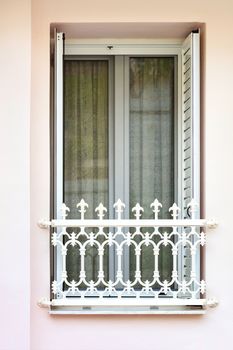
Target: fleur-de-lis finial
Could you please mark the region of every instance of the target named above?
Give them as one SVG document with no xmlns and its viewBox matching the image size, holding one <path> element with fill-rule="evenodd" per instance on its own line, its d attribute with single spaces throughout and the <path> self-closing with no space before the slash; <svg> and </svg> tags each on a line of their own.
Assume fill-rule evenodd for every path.
<svg viewBox="0 0 233 350">
<path fill-rule="evenodd" d="M 176 204 L 175 202 L 172 207 L 169 208 L 169 212 L 172 212 L 171 216 L 172 216 L 174 220 L 177 219 L 180 211 L 180 209 Z"/>
<path fill-rule="evenodd" d="M 84 220 L 84 215 L 86 211 L 85 207 L 86 208 L 88 208 L 88 204 L 83 200 L 85 199 L 81 199 L 81 201 L 77 204 L 77 208 L 80 208 L 79 211 L 81 214 L 81 220 Z"/>
<path fill-rule="evenodd" d="M 160 208 L 161 207 L 162 209 L 162 204 L 157 200 L 159 199 L 155 199 L 153 203 L 151 203 L 150 207 L 155 209 L 153 209 L 154 215 L 154 219 L 156 220 L 158 219 L 158 215 L 160 211 L 159 207 Z"/>
<path fill-rule="evenodd" d="M 68 214 L 69 211 L 70 213 L 70 209 L 67 207 L 65 203 L 64 202 L 61 206 L 61 212 L 62 220 L 65 220 Z"/>
<path fill-rule="evenodd" d="M 102 205 L 104 204 L 100 203 L 98 207 L 96 207 L 95 212 L 97 212 L 97 214 L 100 220 L 102 220 L 105 214 L 106 211 L 107 213 L 107 208 Z"/>
<path fill-rule="evenodd" d="M 198 204 L 195 200 L 196 199 L 192 199 L 188 205 L 187 206 L 188 210 L 188 214 L 189 212 L 190 214 L 191 219 L 195 219 L 195 213 L 198 212 L 199 205 Z"/>
<path fill-rule="evenodd" d="M 135 214 L 134 214 L 137 220 L 139 220 L 139 219 L 144 211 L 144 210 L 140 205 L 138 202 L 135 206 L 135 207 L 132 208 L 132 212 L 135 212 Z"/>
<path fill-rule="evenodd" d="M 120 220 L 121 218 L 121 213 L 123 213 L 123 208 L 125 208 L 125 204 L 119 199 L 117 201 L 113 206 L 115 208 L 117 208 L 115 210 L 117 214 L 117 219 Z"/>
</svg>

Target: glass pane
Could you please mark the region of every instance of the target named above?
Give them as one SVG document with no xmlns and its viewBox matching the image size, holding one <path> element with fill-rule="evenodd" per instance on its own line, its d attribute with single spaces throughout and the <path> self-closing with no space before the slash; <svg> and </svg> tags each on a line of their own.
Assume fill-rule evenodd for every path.
<svg viewBox="0 0 233 350">
<path fill-rule="evenodd" d="M 156 197 L 163 205 L 159 217 L 164 219 L 170 217 L 168 210 L 174 201 L 174 58 L 170 57 L 137 57 L 135 58 L 130 58 L 130 122 L 129 126 L 130 130 L 129 141 L 130 163 L 130 208 L 134 207 L 138 201 L 144 209 L 143 218 L 154 218 L 150 205 Z M 144 280 L 151 279 L 154 262 L 153 254 L 150 254 L 151 247 L 144 247 L 142 252 L 141 267 L 143 272 Z M 170 274 L 172 267 L 172 254 L 165 249 L 161 249 L 160 252 L 159 264 L 162 271 L 162 279 L 170 279 Z M 131 259 L 131 271 L 136 270 L 132 259 Z M 134 275 L 130 277 L 134 280 Z"/>
<path fill-rule="evenodd" d="M 64 195 L 64 201 L 70 209 L 69 218 L 78 218 L 79 213 L 76 207 L 77 203 L 83 198 L 89 205 L 88 209 L 85 215 L 86 218 L 92 218 L 96 217 L 95 209 L 101 201 L 108 209 L 108 190 L 109 186 L 108 169 L 109 166 L 108 161 L 108 60 L 66 60 L 64 63 Z M 79 275 L 80 267 L 80 258 L 76 248 L 69 247 L 67 258 L 68 280 L 77 280 Z M 96 248 L 87 246 L 86 271 L 88 280 L 96 280 L 98 268 L 98 255 L 96 252 Z M 104 269 L 108 269 L 107 262 Z"/>
</svg>

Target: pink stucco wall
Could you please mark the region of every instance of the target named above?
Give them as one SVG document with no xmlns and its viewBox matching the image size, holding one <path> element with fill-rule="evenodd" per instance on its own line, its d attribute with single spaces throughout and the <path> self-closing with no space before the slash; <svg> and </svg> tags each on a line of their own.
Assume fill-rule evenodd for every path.
<svg viewBox="0 0 233 350">
<path fill-rule="evenodd" d="M 3 38 L 1 43 L 0 68 L 4 83 L 1 87 L 1 118 L 4 128 L 0 140 L 3 157 L 1 175 L 1 199 L 5 205 L 1 235 L 4 249 L 1 249 L 3 262 L 3 276 L 0 289 L 5 301 L 2 306 L 1 323 L 2 339 L 0 345 L 0 350 L 64 350 L 65 348 L 86 350 L 93 349 L 131 349 L 138 350 L 142 348 L 170 349 L 176 347 L 183 350 L 231 348 L 233 341 L 233 300 L 232 296 L 233 284 L 233 255 L 232 251 L 233 239 L 231 227 L 233 189 L 232 185 L 233 171 L 232 157 L 233 143 L 233 106 L 232 102 L 233 90 L 232 80 L 233 74 L 233 4 L 231 0 L 192 0 L 188 2 L 183 0 L 146 1 L 128 0 L 109 1 L 105 0 L 80 2 L 76 0 L 32 0 L 32 11 L 30 16 L 30 4 L 28 0 L 9 0 L 5 5 L 6 15 L 1 15 Z M 49 295 L 49 257 L 48 234 L 38 228 L 36 224 L 40 217 L 49 217 L 49 25 L 55 22 L 202 22 L 206 23 L 205 65 L 203 82 L 205 99 L 204 105 L 203 136 L 204 173 L 203 177 L 206 217 L 216 216 L 220 223 L 219 228 L 210 234 L 207 252 L 207 272 L 208 292 L 210 296 L 216 296 L 220 301 L 219 307 L 202 316 L 49 316 L 46 310 L 39 309 L 36 302 L 40 297 Z M 29 149 L 31 163 L 30 212 L 28 198 L 29 190 Z M 31 143 L 29 148 L 29 112 L 31 103 Z M 31 20 L 32 50 L 30 56 L 30 21 Z M 29 92 L 29 76 L 31 68 L 31 102 Z M 32 289 L 29 289 L 29 265 L 31 269 L 30 280 Z M 29 251 L 29 217 L 31 222 Z M 29 291 L 31 312 L 29 322 Z M 30 265 L 28 258 L 31 252 Z M 30 338 L 31 345 L 27 346 Z"/>
<path fill-rule="evenodd" d="M 31 279 L 32 286 L 31 295 L 31 350 L 61 350 L 66 346 L 75 349 L 138 349 L 145 348 L 170 349 L 175 346 L 184 349 L 217 349 L 224 344 L 233 341 L 232 329 L 233 325 L 232 314 L 233 310 L 232 303 L 233 276 L 232 272 L 233 260 L 232 248 L 233 238 L 230 221 L 232 214 L 231 202 L 233 197 L 232 180 L 233 167 L 231 162 L 233 145 L 232 131 L 233 127 L 233 106 L 232 102 L 233 91 L 231 77 L 233 77 L 233 7 L 230 0 L 214 1 L 192 0 L 188 2 L 183 0 L 173 1 L 145 1 L 119 0 L 115 2 L 106 0 L 81 2 L 70 0 L 65 2 L 52 0 L 35 1 L 32 6 L 32 108 L 31 191 L 32 210 L 31 233 L 32 270 Z M 205 172 L 204 179 L 206 215 L 209 217 L 216 216 L 220 222 L 219 229 L 210 234 L 207 256 L 207 277 L 210 295 L 219 298 L 220 304 L 216 310 L 209 311 L 205 317 L 127 316 L 78 317 L 50 316 L 44 310 L 39 310 L 35 303 L 40 296 L 48 295 L 48 251 L 47 234 L 37 229 L 35 225 L 39 217 L 49 215 L 49 162 L 48 153 L 49 131 L 49 45 L 49 24 L 52 22 L 206 22 L 205 101 L 205 121 L 204 136 Z"/>
<path fill-rule="evenodd" d="M 0 322 L 0 350 L 29 349 L 30 283 L 30 263 L 29 259 L 30 247 L 29 230 L 30 218 L 29 195 L 30 182 L 29 173 L 29 158 L 30 146 L 29 141 L 30 133 L 30 58 L 31 42 L 30 35 L 31 31 L 30 0 L 15 1 L 1 1 L 0 10 L 0 117 L 1 121 L 0 134 L 0 212 L 1 223 L 0 236 L 1 241 L 0 248 L 0 297 L 1 301 Z"/>
</svg>

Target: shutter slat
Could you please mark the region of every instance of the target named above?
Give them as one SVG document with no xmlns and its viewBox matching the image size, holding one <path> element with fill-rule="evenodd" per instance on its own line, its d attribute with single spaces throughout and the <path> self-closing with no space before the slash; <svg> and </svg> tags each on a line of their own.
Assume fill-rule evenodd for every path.
<svg viewBox="0 0 233 350">
<path fill-rule="evenodd" d="M 190 148 L 189 148 L 185 150 L 184 151 L 183 153 L 184 159 L 191 158 L 190 152 Z"/>
<path fill-rule="evenodd" d="M 189 82 L 189 81 L 191 78 L 191 69 L 190 69 L 184 72 L 184 84 L 188 82 Z"/>
<path fill-rule="evenodd" d="M 189 109 L 186 113 L 185 112 L 183 116 L 184 118 L 184 123 L 187 123 L 191 116 L 191 110 Z M 191 125 L 189 124 L 185 124 L 184 129 L 187 129 L 187 127 L 191 127 Z"/>
<path fill-rule="evenodd" d="M 191 91 L 190 86 L 184 93 L 184 100 L 187 101 L 189 97 L 190 99 L 191 96 Z"/>
<path fill-rule="evenodd" d="M 184 162 L 184 170 L 188 168 L 191 168 L 191 158 L 187 158 Z"/>
<path fill-rule="evenodd" d="M 186 180 L 188 178 L 192 179 L 191 178 L 191 167 L 185 170 L 184 171 L 184 180 Z M 190 185 L 190 196 L 191 194 L 191 188 L 192 188 Z M 184 190 L 183 191 L 184 193 Z"/>
<path fill-rule="evenodd" d="M 189 150 L 190 153 L 191 151 L 191 146 L 192 146 L 191 142 L 191 138 L 189 137 L 188 139 L 184 139 L 184 149 L 185 151 Z"/>
<path fill-rule="evenodd" d="M 184 179 L 184 190 L 190 187 L 191 181 L 190 177 L 189 179 L 188 177 L 185 181 Z"/>
<path fill-rule="evenodd" d="M 188 60 L 187 59 L 185 63 L 184 61 L 184 72 L 188 70 L 189 68 L 190 70 L 191 64 L 191 57 L 189 57 Z"/>
<path fill-rule="evenodd" d="M 191 127 L 189 124 L 184 130 L 184 140 L 188 139 L 186 138 L 191 138 L 192 134 L 191 136 Z"/>
<path fill-rule="evenodd" d="M 183 89 L 186 90 L 190 88 L 191 88 L 190 79 L 189 79 L 183 82 Z"/>
</svg>

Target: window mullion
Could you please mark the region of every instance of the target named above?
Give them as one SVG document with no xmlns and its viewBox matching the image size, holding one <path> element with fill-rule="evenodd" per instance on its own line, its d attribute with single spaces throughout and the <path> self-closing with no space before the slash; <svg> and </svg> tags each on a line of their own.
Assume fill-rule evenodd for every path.
<svg viewBox="0 0 233 350">
<path fill-rule="evenodd" d="M 127 68 L 126 66 L 127 58 L 123 56 L 115 56 L 115 126 L 114 130 L 115 134 L 115 198 L 116 202 L 119 198 L 126 204 L 126 208 L 128 208 L 129 198 L 129 179 L 128 181 L 129 173 L 129 150 L 128 152 L 129 144 L 129 129 L 128 125 L 129 107 L 128 109 L 129 101 L 129 86 L 128 88 L 129 74 L 125 72 Z M 125 249 L 123 253 L 124 255 L 124 264 L 123 268 L 124 274 L 124 280 L 127 280 L 129 277 L 129 251 Z M 125 211 L 125 218 L 129 217 L 129 212 Z M 116 259 L 115 262 L 116 265 Z"/>
<path fill-rule="evenodd" d="M 115 126 L 114 130 L 115 136 L 115 202 L 119 197 L 123 201 L 125 201 L 125 178 L 124 180 L 125 174 L 125 165 L 124 148 L 125 144 L 124 135 L 124 91 L 123 85 L 124 73 L 124 56 L 116 56 L 115 59 Z"/>
</svg>

